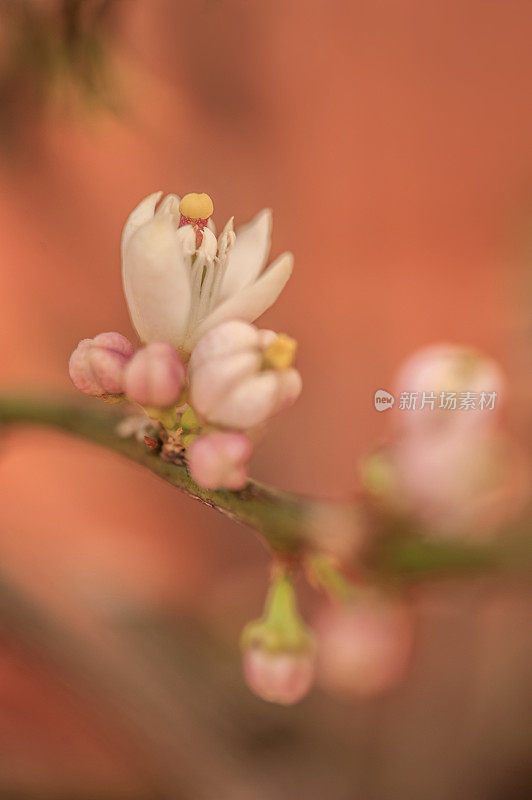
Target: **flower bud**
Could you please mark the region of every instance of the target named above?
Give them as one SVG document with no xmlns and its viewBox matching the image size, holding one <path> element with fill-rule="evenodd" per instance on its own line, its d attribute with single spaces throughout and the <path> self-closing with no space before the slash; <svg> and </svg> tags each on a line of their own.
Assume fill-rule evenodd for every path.
<svg viewBox="0 0 532 800">
<path fill-rule="evenodd" d="M 161 409 L 167 408 L 176 404 L 182 391 L 185 381 L 185 368 L 176 350 L 169 344 L 165 342 L 154 342 L 139 350 L 128 364 L 124 374 L 124 380 L 125 392 L 129 398 L 143 406 Z"/>
<path fill-rule="evenodd" d="M 243 489 L 248 481 L 248 472 L 247 467 L 253 448 L 251 441 L 245 434 L 238 432 L 219 432 L 213 431 L 194 439 L 187 452 L 187 459 L 190 475 L 199 486 L 208 489 L 227 489 L 235 491 Z"/>
<path fill-rule="evenodd" d="M 287 576 L 282 576 L 272 584 L 267 597 L 264 616 L 260 619 L 250 623 L 244 629 L 241 640 L 243 673 L 248 687 L 257 695 L 266 701 L 287 705 L 291 705 L 299 701 L 307 694 L 313 683 L 315 674 L 315 647 L 314 640 L 297 611 L 294 588 Z"/>
<path fill-rule="evenodd" d="M 257 647 L 248 649 L 243 656 L 243 674 L 248 687 L 258 696 L 264 700 L 283 705 L 292 705 L 298 702 L 307 694 L 313 683 L 315 670 L 313 654 L 304 653 L 270 653 Z"/>
<path fill-rule="evenodd" d="M 134 353 L 134 347 L 127 338 L 116 332 L 108 332 L 97 335 L 94 339 L 85 339 L 80 342 L 70 357 L 69 366 L 70 377 L 76 387 L 85 394 L 97 397 L 115 396 L 123 393 L 123 377 L 124 369 Z"/>
<path fill-rule="evenodd" d="M 480 427 L 484 428 L 493 427 L 505 382 L 502 373 L 495 361 L 468 347 L 448 344 L 437 344 L 422 349 L 413 354 L 402 366 L 397 377 L 395 387 L 396 404 L 394 410 L 396 424 L 401 431 L 416 435 L 441 434 L 460 429 L 466 433 Z"/>
<path fill-rule="evenodd" d="M 405 674 L 412 648 L 412 628 L 409 616 L 404 606 L 381 597 L 367 596 L 343 606 L 330 605 L 323 610 L 314 623 L 319 646 L 318 679 L 324 687 L 338 693 L 364 697 L 378 694 L 396 685 Z"/>
<path fill-rule="evenodd" d="M 498 411 L 505 380 L 497 364 L 474 350 L 462 346 L 439 344 L 420 350 L 407 360 L 399 373 L 396 386 L 396 434 L 389 445 L 369 458 L 364 465 L 364 478 L 367 488 L 395 511 L 413 517 L 430 534 L 475 538 L 494 531 L 521 509 L 529 494 L 526 488 L 529 465 L 513 443 L 499 434 L 497 428 Z"/>
<path fill-rule="evenodd" d="M 390 454 L 391 464 L 395 471 L 395 494 L 406 513 L 415 518 L 431 533 L 447 537 L 466 536 L 472 539 L 489 535 L 517 516 L 523 509 L 530 496 L 530 464 L 523 450 L 512 440 L 489 430 L 475 429 L 465 436 L 462 430 L 450 431 L 446 436 L 418 437 L 405 436 L 394 444 Z"/>
<path fill-rule="evenodd" d="M 193 351 L 189 366 L 190 402 L 197 413 L 207 422 L 224 427 L 242 430 L 249 430 L 262 424 L 274 415 L 293 404 L 299 395 L 302 386 L 300 374 L 291 365 L 296 350 L 293 340 L 266 330 L 258 330 L 254 326 L 238 320 L 223 323 L 207 332 L 200 340 Z"/>
</svg>

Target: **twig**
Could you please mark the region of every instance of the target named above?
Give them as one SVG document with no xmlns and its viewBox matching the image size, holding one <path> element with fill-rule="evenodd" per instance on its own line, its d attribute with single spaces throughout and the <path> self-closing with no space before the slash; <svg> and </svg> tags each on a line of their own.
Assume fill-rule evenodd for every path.
<svg viewBox="0 0 532 800">
<path fill-rule="evenodd" d="M 188 495 L 256 531 L 267 546 L 281 557 L 300 559 L 310 552 L 328 550 L 346 557 L 346 563 L 356 569 L 395 579 L 411 580 L 442 575 L 491 569 L 519 571 L 527 570 L 532 562 L 532 548 L 526 525 L 488 542 L 476 543 L 436 540 L 411 529 L 404 521 L 390 518 L 369 504 L 350 504 L 323 501 L 284 492 L 253 481 L 241 492 L 205 490 L 195 484 L 184 466 L 166 463 L 136 440 L 119 436 L 115 430 L 123 415 L 115 406 L 27 395 L 5 394 L 0 397 L 0 424 L 10 425 L 31 424 L 53 427 L 106 447 L 145 467 Z"/>
</svg>

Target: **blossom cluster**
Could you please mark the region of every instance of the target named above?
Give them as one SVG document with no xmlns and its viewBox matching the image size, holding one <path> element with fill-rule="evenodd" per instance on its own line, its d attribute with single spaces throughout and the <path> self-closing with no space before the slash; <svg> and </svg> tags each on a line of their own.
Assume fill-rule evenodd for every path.
<svg viewBox="0 0 532 800">
<path fill-rule="evenodd" d="M 295 402 L 302 388 L 300 373 L 293 367 L 297 343 L 287 335 L 255 328 L 252 323 L 276 300 L 290 276 L 294 259 L 287 252 L 264 270 L 270 248 L 272 212 L 264 210 L 235 233 L 232 217 L 218 236 L 212 219 L 213 203 L 208 195 L 191 193 L 182 198 L 157 192 L 144 199 L 132 212 L 123 228 L 121 248 L 123 285 L 130 316 L 142 343 L 138 349 L 122 334 L 110 331 L 81 341 L 69 360 L 70 375 L 78 390 L 113 403 L 126 399 L 141 406 L 152 425 L 140 422 L 137 428 L 150 448 L 158 451 L 164 460 L 185 463 L 197 484 L 207 489 L 243 490 L 248 480 L 248 463 L 255 443 L 267 420 Z"/>
<path fill-rule="evenodd" d="M 256 328 L 252 323 L 276 300 L 292 272 L 292 256 L 286 252 L 264 270 L 270 247 L 271 213 L 266 209 L 235 233 L 231 218 L 218 236 L 212 219 L 213 203 L 207 194 L 189 194 L 182 198 L 155 193 L 143 200 L 127 219 L 122 236 L 122 277 L 129 313 L 142 345 L 137 348 L 121 333 L 109 332 L 81 341 L 70 357 L 70 375 L 78 390 L 109 402 L 131 401 L 142 408 L 143 416 L 126 416 L 119 425 L 120 436 L 135 435 L 166 461 L 185 464 L 195 482 L 206 489 L 242 490 L 248 482 L 248 461 L 267 420 L 295 402 L 302 388 L 301 376 L 294 366 L 296 343 L 290 336 Z M 250 688 L 265 700 L 290 705 L 303 697 L 320 674 L 325 685 L 362 694 L 371 694 L 393 684 L 402 670 L 408 648 L 401 614 L 391 602 L 360 602 L 326 609 L 317 617 L 313 634 L 300 617 L 290 571 L 278 564 L 268 593 L 263 617 L 247 625 L 242 635 L 243 673 Z"/>
<path fill-rule="evenodd" d="M 213 203 L 207 194 L 162 197 L 160 191 L 144 199 L 127 219 L 122 236 L 122 276 L 127 305 L 141 344 L 137 348 L 122 334 L 110 331 L 80 342 L 70 359 L 70 375 L 78 390 L 109 402 L 132 401 L 140 406 L 144 415 L 124 417 L 118 428 L 121 436 L 135 435 L 163 460 L 186 465 L 193 480 L 204 489 L 243 490 L 248 482 L 248 462 L 267 421 L 297 400 L 303 384 L 294 364 L 297 344 L 290 336 L 256 328 L 252 323 L 277 299 L 292 272 L 292 256 L 286 252 L 264 270 L 270 247 L 271 213 L 266 209 L 235 233 L 231 218 L 218 236 L 212 219 Z M 498 428 L 505 381 L 497 364 L 472 349 L 455 345 L 436 345 L 417 352 L 401 369 L 394 390 L 400 401 L 393 409 L 394 395 L 379 389 L 375 394 L 375 409 L 390 409 L 394 426 L 389 442 L 364 460 L 362 475 L 370 505 L 421 523 L 427 535 L 481 537 L 507 522 L 527 502 L 530 468 L 518 446 Z M 403 676 L 412 650 L 412 619 L 406 603 L 372 587 L 356 585 L 343 574 L 340 564 L 346 521 L 318 511 L 316 503 L 306 533 L 311 545 L 301 558 L 311 584 L 329 596 L 310 629 L 298 612 L 291 564 L 276 562 L 262 617 L 246 625 L 241 638 L 244 677 L 252 690 L 264 700 L 290 705 L 305 696 L 316 679 L 329 690 L 365 697 L 391 688 Z"/>
</svg>

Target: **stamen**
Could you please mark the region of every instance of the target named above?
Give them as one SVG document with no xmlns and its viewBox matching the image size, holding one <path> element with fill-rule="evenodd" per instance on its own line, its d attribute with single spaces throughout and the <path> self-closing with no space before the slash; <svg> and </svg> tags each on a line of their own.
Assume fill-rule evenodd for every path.
<svg viewBox="0 0 532 800">
<path fill-rule="evenodd" d="M 205 264 L 205 260 L 201 255 L 197 255 L 192 267 L 191 278 L 191 305 L 190 309 L 186 335 L 188 336 L 197 322 L 200 302 L 201 298 L 201 286 Z"/>
<path fill-rule="evenodd" d="M 215 279 L 212 290 L 209 311 L 212 309 L 216 301 L 219 297 L 226 271 L 229 255 L 236 239 L 236 236 L 233 229 L 233 217 L 231 217 L 218 238 L 218 245 L 217 260 L 218 266 Z"/>
<path fill-rule="evenodd" d="M 211 293 L 215 276 L 216 266 L 215 261 L 207 262 L 200 292 L 200 298 L 197 316 L 197 322 L 199 322 L 206 316 L 210 309 Z"/>
<path fill-rule="evenodd" d="M 265 350 L 263 356 L 263 368 L 268 369 L 282 370 L 290 368 L 294 362 L 297 346 L 297 342 L 292 338 L 284 334 L 279 334 L 269 346 Z"/>
</svg>

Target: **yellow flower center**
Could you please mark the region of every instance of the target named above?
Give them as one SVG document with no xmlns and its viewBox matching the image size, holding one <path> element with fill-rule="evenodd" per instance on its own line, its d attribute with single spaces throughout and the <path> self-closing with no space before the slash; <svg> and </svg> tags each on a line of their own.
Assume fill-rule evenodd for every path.
<svg viewBox="0 0 532 800">
<path fill-rule="evenodd" d="M 188 193 L 180 200 L 179 211 L 183 216 L 191 220 L 206 220 L 213 214 L 214 206 L 211 197 L 205 193 Z"/>
<path fill-rule="evenodd" d="M 273 342 L 265 349 L 263 357 L 263 366 L 267 369 L 283 370 L 291 367 L 294 361 L 297 347 L 297 342 L 292 338 L 284 334 L 279 334 Z"/>
</svg>

